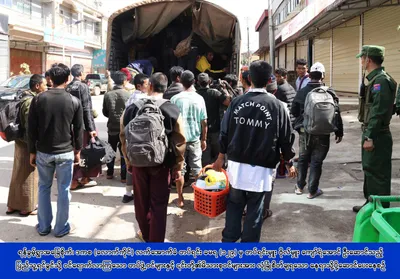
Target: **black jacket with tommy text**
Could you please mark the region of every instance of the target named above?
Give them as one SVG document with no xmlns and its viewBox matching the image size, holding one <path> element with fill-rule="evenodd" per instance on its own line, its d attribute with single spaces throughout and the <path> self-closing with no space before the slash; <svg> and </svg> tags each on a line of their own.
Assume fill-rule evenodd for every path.
<svg viewBox="0 0 400 279">
<path fill-rule="evenodd" d="M 262 89 L 254 89 L 243 95 L 233 100 L 223 118 L 220 136 L 220 153 L 228 155 L 228 160 L 268 168 L 276 168 L 277 164 L 280 160 L 281 152 L 286 162 L 295 156 L 293 148 L 294 137 L 288 113 L 283 104 L 273 95 Z"/>
</svg>

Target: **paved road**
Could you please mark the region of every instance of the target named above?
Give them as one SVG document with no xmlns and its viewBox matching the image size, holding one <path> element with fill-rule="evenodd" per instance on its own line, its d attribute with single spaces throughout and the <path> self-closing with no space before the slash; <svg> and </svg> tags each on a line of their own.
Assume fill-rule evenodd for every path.
<svg viewBox="0 0 400 279">
<path fill-rule="evenodd" d="M 362 176 L 360 162 L 360 130 L 356 118 L 356 112 L 343 112 L 345 127 L 345 141 L 337 146 L 332 140 L 331 150 L 324 165 L 324 170 L 321 182 L 321 188 L 325 191 L 325 195 L 315 200 L 307 200 L 306 195 L 298 196 L 293 194 L 294 181 L 286 179 L 277 181 L 272 203 L 273 216 L 264 223 L 261 241 L 290 242 L 328 242 L 351 241 L 355 216 L 351 211 L 352 206 L 356 204 L 362 204 Z M 61 239 L 57 239 L 50 235 L 43 237 L 38 236 L 34 229 L 37 220 L 34 216 L 23 218 L 16 215 L 6 217 L 5 213 L 13 160 L 13 145 L 0 141 L 0 241 L 22 241 L 72 242 L 121 241 L 136 242 L 135 233 L 138 227 L 135 220 L 133 203 L 126 205 L 120 202 L 125 189 L 116 177 L 113 181 L 106 180 L 103 175 L 97 179 L 99 186 L 93 188 L 81 190 L 72 194 L 72 200 L 70 210 L 70 219 L 74 230 L 72 234 Z M 214 219 L 210 219 L 197 213 L 193 209 L 193 195 L 188 187 L 185 196 L 188 204 L 184 210 L 176 208 L 173 201 L 177 198 L 176 193 L 172 193 L 168 210 L 167 241 L 178 242 L 215 242 L 221 240 L 221 232 L 224 226 L 224 214 Z M 101 114 L 103 96 L 93 98 L 95 108 L 100 115 L 96 122 L 101 137 L 106 139 L 106 119 Z M 393 122 L 394 148 L 394 158 L 400 158 L 400 120 L 396 118 Z M 394 161 L 393 185 L 394 193 L 399 194 L 400 173 L 399 172 L 400 164 Z M 54 183 L 52 196 L 54 216 L 56 207 L 57 191 Z"/>
</svg>

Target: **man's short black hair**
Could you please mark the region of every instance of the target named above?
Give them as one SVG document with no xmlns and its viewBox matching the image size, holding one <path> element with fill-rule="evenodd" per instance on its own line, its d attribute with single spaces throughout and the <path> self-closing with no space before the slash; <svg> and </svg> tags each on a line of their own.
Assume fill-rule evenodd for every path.
<svg viewBox="0 0 400 279">
<path fill-rule="evenodd" d="M 36 85 L 40 85 L 43 81 L 43 76 L 38 74 L 33 74 L 35 75 L 32 75 L 29 82 L 29 86 L 32 91 L 34 91 L 36 86 Z"/>
<path fill-rule="evenodd" d="M 275 70 L 275 74 L 278 75 L 282 76 L 283 77 L 287 77 L 288 71 L 284 68 L 279 68 Z"/>
<path fill-rule="evenodd" d="M 127 79 L 127 75 L 124 73 L 120 71 L 118 71 L 114 72 L 111 76 L 112 80 L 114 81 L 115 85 L 123 85 L 124 83 Z"/>
<path fill-rule="evenodd" d="M 205 87 L 209 86 L 210 82 L 210 78 L 208 74 L 206 73 L 200 73 L 198 76 L 197 81 L 198 79 L 198 84 L 199 84 L 201 88 L 207 88 Z"/>
<path fill-rule="evenodd" d="M 181 76 L 181 75 L 184 71 L 185 70 L 181 67 L 179 66 L 175 66 L 173 67 L 169 70 L 169 74 L 170 76 L 171 82 L 175 82 L 177 78 Z"/>
<path fill-rule="evenodd" d="M 53 64 L 51 69 L 49 70 L 50 74 L 50 77 L 55 87 L 59 86 L 67 82 L 68 82 L 69 77 L 70 75 L 70 71 L 69 67 L 64 64 L 60 63 L 55 63 L 57 64 Z"/>
<path fill-rule="evenodd" d="M 299 59 L 296 61 L 296 65 L 308 66 L 307 65 L 307 61 L 304 59 Z"/>
<path fill-rule="evenodd" d="M 79 64 L 76 64 L 72 66 L 71 71 L 71 75 L 74 77 L 79 77 L 84 73 L 84 69 L 83 65 Z"/>
<path fill-rule="evenodd" d="M 320 72 L 310 72 L 309 75 L 311 80 L 321 80 L 323 76 L 324 75 Z"/>
<path fill-rule="evenodd" d="M 379 66 L 381 66 L 383 64 L 384 60 L 384 58 L 380 56 L 367 56 L 367 58 L 368 58 L 375 64 Z"/>
<path fill-rule="evenodd" d="M 50 70 L 49 70 L 45 72 L 45 77 L 50 77 Z"/>
<path fill-rule="evenodd" d="M 236 88 L 238 83 L 238 79 L 236 75 L 232 74 L 227 74 L 229 75 L 226 75 L 223 79 L 229 83 L 231 84 L 232 88 Z"/>
<path fill-rule="evenodd" d="M 272 69 L 271 65 L 264 61 L 259 60 L 251 63 L 249 71 L 250 71 L 250 74 L 251 80 L 255 88 L 265 88 L 270 78 L 272 73 Z"/>
<path fill-rule="evenodd" d="M 251 86 L 250 76 L 250 72 L 247 70 L 248 71 L 244 71 L 242 74 L 242 78 L 247 85 L 250 86 Z"/>
<path fill-rule="evenodd" d="M 158 73 L 154 73 L 150 78 L 150 82 L 153 89 L 153 92 L 160 93 L 164 93 L 166 90 L 168 86 L 168 79 L 166 75 L 160 72 L 156 72 Z"/>
<path fill-rule="evenodd" d="M 133 78 L 133 83 L 135 86 L 136 87 L 138 85 L 143 85 L 145 81 L 146 80 L 150 78 L 147 75 L 139 73 L 140 74 L 135 75 L 134 80 Z"/>
<path fill-rule="evenodd" d="M 186 70 L 182 73 L 181 78 L 181 82 L 185 89 L 189 89 L 195 82 L 195 78 L 194 74 L 190 71 L 188 70 Z"/>
</svg>

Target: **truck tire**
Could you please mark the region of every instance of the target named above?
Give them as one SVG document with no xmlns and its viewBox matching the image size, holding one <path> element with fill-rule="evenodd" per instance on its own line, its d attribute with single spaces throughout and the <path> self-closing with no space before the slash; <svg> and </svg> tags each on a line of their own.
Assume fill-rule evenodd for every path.
<svg viewBox="0 0 400 279">
<path fill-rule="evenodd" d="M 100 87 L 96 86 L 97 87 L 94 87 L 93 93 L 94 91 L 94 96 L 99 96 L 101 94 L 101 90 Z"/>
</svg>

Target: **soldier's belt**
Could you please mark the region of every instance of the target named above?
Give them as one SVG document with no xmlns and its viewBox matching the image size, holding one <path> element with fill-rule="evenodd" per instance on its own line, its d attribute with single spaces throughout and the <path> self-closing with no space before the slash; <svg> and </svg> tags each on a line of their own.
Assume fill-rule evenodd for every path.
<svg viewBox="0 0 400 279">
<path fill-rule="evenodd" d="M 388 126 L 386 127 L 384 127 L 380 129 L 380 132 L 390 132 L 390 127 Z M 365 132 L 367 130 L 368 126 L 363 124 L 361 127 L 362 131 Z"/>
</svg>

